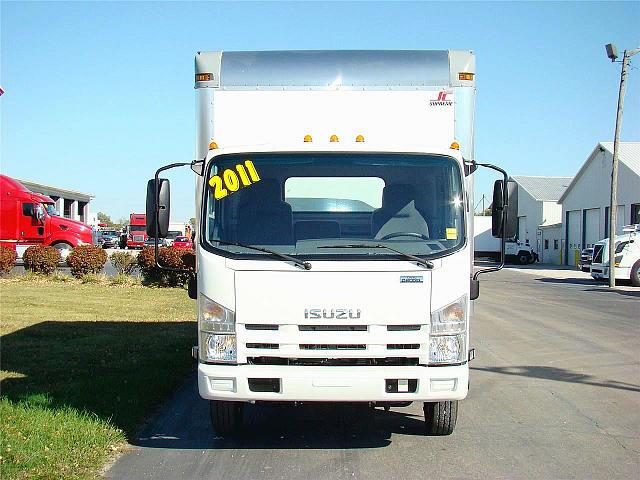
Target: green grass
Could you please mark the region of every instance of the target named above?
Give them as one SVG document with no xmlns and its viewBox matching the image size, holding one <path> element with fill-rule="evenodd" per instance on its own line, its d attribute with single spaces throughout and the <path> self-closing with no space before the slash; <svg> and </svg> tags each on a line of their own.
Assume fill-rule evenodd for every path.
<svg viewBox="0 0 640 480">
<path fill-rule="evenodd" d="M 189 349 L 196 341 L 195 311 L 193 303 L 182 289 L 145 288 L 138 286 L 121 287 L 98 284 L 65 283 L 12 279 L 0 281 L 0 331 L 2 335 L 0 421 L 0 477 L 5 478 L 94 478 L 109 457 L 134 435 L 141 422 L 184 378 L 193 365 Z"/>
</svg>

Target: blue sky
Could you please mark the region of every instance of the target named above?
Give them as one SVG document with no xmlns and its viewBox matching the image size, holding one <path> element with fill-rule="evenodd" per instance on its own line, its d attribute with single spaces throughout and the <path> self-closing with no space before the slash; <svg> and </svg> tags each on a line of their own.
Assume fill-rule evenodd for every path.
<svg viewBox="0 0 640 480">
<path fill-rule="evenodd" d="M 398 2 L 314 3 L 236 3 L 4 2 L 0 5 L 1 46 L 0 83 L 6 92 L 0 99 L 1 119 L 0 168 L 3 174 L 95 194 L 92 211 L 104 211 L 116 219 L 144 209 L 145 182 L 160 165 L 194 158 L 195 127 L 193 76 L 193 56 L 199 50 L 342 49 L 472 49 L 477 57 L 476 160 L 503 165 L 510 174 L 573 176 L 598 142 L 613 140 L 620 65 L 608 61 L 603 45 L 612 42 L 621 50 L 640 47 L 640 2 L 512 3 L 508 2 L 402 3 Z M 640 141 L 640 54 L 629 74 L 621 140 Z M 180 221 L 193 216 L 193 176 L 185 169 L 172 174 L 173 220 Z M 490 192 L 490 175 L 479 174 L 475 200 Z"/>
</svg>

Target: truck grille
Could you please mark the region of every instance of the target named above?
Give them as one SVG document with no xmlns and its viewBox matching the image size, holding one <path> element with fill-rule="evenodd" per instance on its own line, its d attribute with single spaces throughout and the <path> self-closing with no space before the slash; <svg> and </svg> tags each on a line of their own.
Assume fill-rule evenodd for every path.
<svg viewBox="0 0 640 480">
<path fill-rule="evenodd" d="M 133 235 L 133 241 L 138 242 L 144 242 L 144 236 L 142 235 Z"/>
<path fill-rule="evenodd" d="M 315 324 L 311 322 L 289 324 L 285 323 L 277 324 L 237 323 L 236 328 L 238 343 L 238 361 L 266 365 L 389 365 L 391 361 L 393 365 L 416 364 L 428 364 L 429 332 L 429 325 L 411 323 L 398 325 L 372 324 L 327 324 L 326 318 Z"/>
</svg>

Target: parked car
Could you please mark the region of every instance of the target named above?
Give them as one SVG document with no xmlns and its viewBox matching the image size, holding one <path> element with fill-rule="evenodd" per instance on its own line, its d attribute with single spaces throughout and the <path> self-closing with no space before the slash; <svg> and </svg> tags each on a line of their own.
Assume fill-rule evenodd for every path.
<svg viewBox="0 0 640 480">
<path fill-rule="evenodd" d="M 172 246 L 172 245 L 176 238 L 183 235 L 184 234 L 180 231 L 175 231 L 169 230 L 166 237 L 167 245 L 168 246 Z"/>
<path fill-rule="evenodd" d="M 593 247 L 589 247 L 582 250 L 581 253 L 579 268 L 584 272 L 590 272 L 590 266 L 592 262 L 593 258 L 594 249 Z"/>
<path fill-rule="evenodd" d="M 119 236 L 115 233 L 103 233 L 101 236 L 101 240 L 100 244 L 104 249 L 111 248 L 119 248 Z"/>
<path fill-rule="evenodd" d="M 178 248 L 193 249 L 193 244 L 189 237 L 183 236 L 177 236 L 172 245 L 174 248 Z"/>
<path fill-rule="evenodd" d="M 150 237 L 144 241 L 144 246 L 147 247 L 153 247 L 155 244 L 155 239 Z M 159 238 L 161 239 L 158 239 L 158 246 L 161 247 L 165 247 L 169 246 L 167 239 L 163 238 Z"/>
</svg>

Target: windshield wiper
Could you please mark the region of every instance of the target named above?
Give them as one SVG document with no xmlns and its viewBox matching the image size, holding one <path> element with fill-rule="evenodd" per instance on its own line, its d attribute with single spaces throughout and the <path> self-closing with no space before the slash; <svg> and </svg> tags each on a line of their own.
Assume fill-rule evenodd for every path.
<svg viewBox="0 0 640 480">
<path fill-rule="evenodd" d="M 298 266 L 306 270 L 310 270 L 313 266 L 309 262 L 300 260 L 292 256 L 268 249 L 251 245 L 248 245 L 235 242 L 229 242 L 221 240 L 212 240 L 220 244 L 237 246 L 241 247 L 255 250 L 270 254 L 278 257 L 284 260 L 294 262 Z"/>
<path fill-rule="evenodd" d="M 317 247 L 319 248 L 376 248 L 387 249 L 412 260 L 418 263 L 419 265 L 429 269 L 433 269 L 434 265 L 431 261 L 423 259 L 419 257 L 400 251 L 386 245 L 382 244 L 343 244 L 339 245 L 325 245 Z"/>
</svg>

